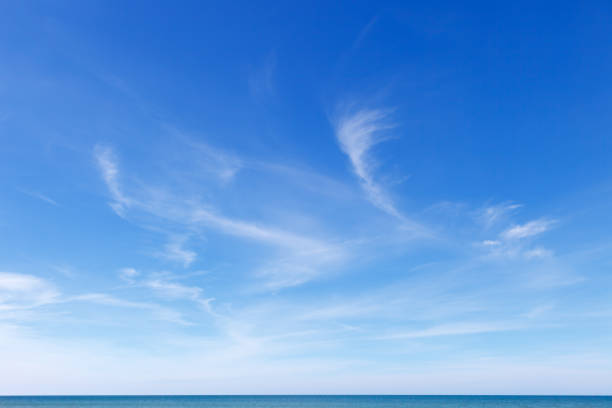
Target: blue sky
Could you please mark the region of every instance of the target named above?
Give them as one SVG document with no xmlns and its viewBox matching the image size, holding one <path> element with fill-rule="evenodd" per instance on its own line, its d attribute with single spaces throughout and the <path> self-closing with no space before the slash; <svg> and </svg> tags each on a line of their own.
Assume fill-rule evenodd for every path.
<svg viewBox="0 0 612 408">
<path fill-rule="evenodd" d="M 404 2 L 210 3 L 202 2 L 4 1 L 0 6 L 0 357 L 0 394 L 317 393 L 478 393 L 612 394 L 612 216 L 612 47 L 611 6 L 605 2 L 430 2 L 421 5 Z"/>
</svg>

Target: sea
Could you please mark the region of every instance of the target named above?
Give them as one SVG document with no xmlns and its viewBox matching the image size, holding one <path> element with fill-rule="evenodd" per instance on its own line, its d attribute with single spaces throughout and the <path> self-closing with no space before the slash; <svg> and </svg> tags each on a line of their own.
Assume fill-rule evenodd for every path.
<svg viewBox="0 0 612 408">
<path fill-rule="evenodd" d="M 0 396 L 0 408 L 143 408 L 293 408 L 472 408 L 612 408 L 612 396 L 388 396 L 339 396 L 295 396 L 290 396 Z"/>
</svg>

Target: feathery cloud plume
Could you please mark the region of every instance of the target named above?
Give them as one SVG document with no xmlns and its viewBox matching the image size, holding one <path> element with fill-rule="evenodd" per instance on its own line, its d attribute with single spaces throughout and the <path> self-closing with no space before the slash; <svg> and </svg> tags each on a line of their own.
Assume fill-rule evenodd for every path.
<svg viewBox="0 0 612 408">
<path fill-rule="evenodd" d="M 376 163 L 369 153 L 371 148 L 387 139 L 382 132 L 396 126 L 388 120 L 389 111 L 378 109 L 363 109 L 356 112 L 339 116 L 333 123 L 341 150 L 349 157 L 353 170 L 357 176 L 368 198 L 375 206 L 393 216 L 403 218 L 392 201 L 382 187 L 375 179 L 373 173 Z"/>
<path fill-rule="evenodd" d="M 110 203 L 111 208 L 120 216 L 124 216 L 124 210 L 131 205 L 131 200 L 122 193 L 119 184 L 119 171 L 116 158 L 113 151 L 110 147 L 102 145 L 97 145 L 94 150 L 94 155 L 101 173 L 102 177 L 105 182 L 114 201 L 113 203 Z"/>
</svg>

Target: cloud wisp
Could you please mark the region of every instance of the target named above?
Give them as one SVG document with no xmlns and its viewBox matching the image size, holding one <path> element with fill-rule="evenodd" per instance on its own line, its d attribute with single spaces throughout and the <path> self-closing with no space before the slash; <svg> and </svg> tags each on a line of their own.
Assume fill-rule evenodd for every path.
<svg viewBox="0 0 612 408">
<path fill-rule="evenodd" d="M 347 256 L 341 244 L 275 227 L 225 216 L 186 193 L 167 192 L 165 186 L 146 186 L 139 190 L 129 190 L 131 194 L 124 193 L 124 188 L 119 181 L 119 168 L 116 156 L 109 146 L 97 146 L 94 152 L 101 174 L 112 200 L 111 206 L 118 215 L 129 219 L 131 214 L 146 214 L 145 228 L 155 222 L 172 224 L 173 230 L 183 231 L 170 233 L 170 240 L 160 255 L 168 259 L 180 262 L 186 267 L 191 265 L 197 256 L 197 252 L 183 248 L 184 237 L 195 232 L 203 232 L 211 230 L 230 236 L 267 245 L 277 249 L 279 254 L 259 267 L 254 275 L 269 281 L 263 286 L 278 289 L 303 283 L 317 276 L 329 267 L 336 264 Z"/>
<path fill-rule="evenodd" d="M 392 109 L 371 109 L 365 108 L 357 110 L 345 110 L 334 118 L 332 122 L 337 140 L 341 150 L 349 159 L 353 171 L 357 177 L 368 200 L 376 207 L 382 211 L 400 220 L 402 229 L 407 230 L 421 236 L 431 236 L 431 232 L 423 225 L 408 217 L 397 209 L 396 204 L 384 187 L 375 177 L 375 173 L 378 163 L 372 153 L 372 149 L 377 145 L 391 138 L 387 131 L 397 127 L 390 117 Z"/>
<path fill-rule="evenodd" d="M 431 327 L 425 329 L 396 333 L 380 337 L 380 339 L 391 340 L 404 339 L 423 338 L 445 336 L 451 336 L 477 334 L 517 330 L 525 328 L 524 324 L 518 324 L 514 322 L 462 322 L 458 323 L 445 324 Z"/>
<path fill-rule="evenodd" d="M 110 203 L 111 208 L 120 216 L 123 216 L 125 209 L 131 205 L 131 200 L 122 193 L 119 184 L 119 171 L 116 158 L 113 151 L 110 147 L 102 145 L 97 145 L 94 150 L 94 156 L 104 181 L 114 201 L 115 202 Z"/>
<path fill-rule="evenodd" d="M 166 244 L 163 251 L 159 255 L 163 258 L 180 263 L 185 267 L 189 267 L 193 263 L 197 257 L 197 252 L 185 248 L 184 245 L 187 240 L 187 236 L 173 236 Z"/>
<path fill-rule="evenodd" d="M 484 224 L 485 228 L 489 228 L 504 219 L 514 211 L 522 207 L 522 204 L 510 203 L 506 202 L 501 204 L 491 205 L 485 207 L 479 211 L 478 210 L 477 218 Z"/>
<path fill-rule="evenodd" d="M 509 240 L 516 240 L 525 238 L 537 235 L 547 231 L 554 224 L 555 220 L 543 219 L 538 219 L 526 223 L 521 225 L 515 225 L 508 229 L 504 231 L 501 235 L 502 238 Z"/>
<path fill-rule="evenodd" d="M 533 247 L 531 244 L 532 239 L 550 230 L 553 225 L 557 223 L 557 220 L 549 218 L 540 218 L 529 221 L 523 224 L 512 223 L 508 225 L 507 219 L 512 212 L 523 205 L 512 203 L 502 203 L 500 204 L 488 206 L 477 212 L 477 219 L 483 226 L 485 233 L 495 226 L 498 231 L 495 238 L 488 238 L 480 241 L 479 246 L 487 250 L 489 256 L 511 258 L 522 258 L 528 260 L 550 258 L 553 256 L 553 251 L 539 246 Z M 507 225 L 503 228 L 501 225 L 504 219 Z"/>
<path fill-rule="evenodd" d="M 174 310 L 154 303 L 125 300 L 105 293 L 88 293 L 70 296 L 61 293 L 56 287 L 46 280 L 32 275 L 25 274 L 1 272 L 0 277 L 0 318 L 10 318 L 15 317 L 19 319 L 20 314 L 11 314 L 37 309 L 45 306 L 58 305 L 74 302 L 86 302 L 109 306 L 144 310 L 152 312 L 156 319 L 183 325 L 190 325 L 194 324 L 183 319 L 181 313 Z M 125 268 L 120 273 L 121 279 L 132 279 L 138 274 L 132 268 Z"/>
<path fill-rule="evenodd" d="M 59 206 L 59 203 L 53 199 L 39 192 L 21 189 L 19 189 L 20 192 L 34 198 L 55 206 Z"/>
<path fill-rule="evenodd" d="M 143 310 L 151 312 L 156 319 L 190 327 L 193 323 L 188 321 L 183 318 L 181 313 L 177 311 L 160 305 L 155 303 L 133 301 L 121 299 L 105 293 L 88 293 L 68 298 L 67 301 L 80 302 L 86 302 L 108 306 Z"/>
<path fill-rule="evenodd" d="M 38 277 L 31 275 L 4 272 L 0 272 L 0 311 L 5 311 L 29 309 L 58 302 L 60 294 L 50 283 Z"/>
<path fill-rule="evenodd" d="M 394 128 L 395 124 L 389 121 L 389 111 L 378 109 L 363 109 L 355 112 L 341 115 L 334 120 L 335 133 L 341 149 L 349 158 L 353 170 L 360 182 L 369 200 L 377 207 L 383 211 L 395 217 L 402 218 L 394 203 L 379 183 L 375 179 L 373 173 L 377 165 L 370 152 L 371 148 L 389 138 L 384 131 Z"/>
<path fill-rule="evenodd" d="M 167 276 L 154 276 L 144 280 L 136 284 L 152 290 L 157 295 L 163 298 L 171 300 L 185 300 L 193 302 L 203 308 L 212 315 L 216 316 L 211 307 L 211 303 L 215 298 L 207 298 L 203 296 L 203 289 L 196 286 L 189 286 L 173 281 Z"/>
</svg>

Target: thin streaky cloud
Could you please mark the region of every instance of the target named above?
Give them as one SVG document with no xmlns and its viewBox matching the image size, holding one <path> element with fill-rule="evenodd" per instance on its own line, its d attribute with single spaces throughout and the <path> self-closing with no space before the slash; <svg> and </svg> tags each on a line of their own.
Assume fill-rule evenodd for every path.
<svg viewBox="0 0 612 408">
<path fill-rule="evenodd" d="M 167 204 L 165 198 L 173 202 L 177 201 L 175 196 L 166 197 L 162 194 L 157 194 L 157 201 L 163 201 L 159 203 L 149 197 L 138 199 L 124 194 L 118 181 L 119 173 L 117 161 L 112 148 L 96 148 L 96 155 L 103 178 L 111 196 L 122 209 L 125 203 L 142 210 L 146 211 L 167 219 L 174 219 L 190 225 L 197 224 L 202 224 L 210 226 L 227 234 L 274 244 L 283 247 L 288 247 L 297 249 L 313 255 L 320 251 L 324 251 L 328 246 L 320 241 L 312 238 L 273 228 L 241 220 L 231 218 L 215 213 L 206 206 L 195 203 L 189 203 L 184 207 L 179 208 Z M 123 210 L 120 215 L 124 215 Z"/>
<path fill-rule="evenodd" d="M 547 231 L 555 222 L 554 220 L 546 219 L 537 219 L 539 220 L 534 220 L 521 225 L 515 225 L 506 230 L 502 232 L 501 237 L 508 240 L 516 240 L 529 237 L 540 234 Z"/>
<path fill-rule="evenodd" d="M 222 182 L 230 182 L 243 167 L 244 165 L 242 160 L 236 156 L 213 147 L 200 141 L 195 141 L 188 138 L 187 143 L 195 152 L 201 156 L 200 160 L 198 162 L 205 170 L 216 175 Z"/>
<path fill-rule="evenodd" d="M 140 285 L 152 290 L 155 294 L 163 298 L 174 300 L 186 300 L 194 302 L 202 307 L 207 311 L 213 314 L 210 304 L 215 298 L 207 298 L 203 296 L 203 289 L 196 286 L 190 286 L 175 282 L 170 280 L 168 276 L 153 276 L 140 282 Z"/>
<path fill-rule="evenodd" d="M 358 49 L 363 41 L 372 29 L 379 19 L 380 15 L 375 15 L 374 18 L 373 16 L 361 31 L 353 43 L 352 47 L 352 51 Z"/>
<path fill-rule="evenodd" d="M 291 248 L 297 251 L 301 254 L 315 256 L 328 252 L 333 246 L 317 239 L 296 234 L 286 231 L 265 226 L 258 224 L 230 218 L 216 214 L 204 208 L 198 208 L 193 211 L 191 218 L 193 222 L 206 224 L 227 234 L 269 243 L 282 247 Z"/>
<path fill-rule="evenodd" d="M 164 192 L 163 188 L 145 188 L 132 195 L 125 193 L 119 181 L 120 175 L 116 156 L 111 147 L 98 147 L 94 150 L 102 177 L 114 201 L 111 206 L 119 216 L 126 218 L 133 213 L 147 213 L 164 222 L 174 222 L 187 231 L 192 231 L 210 228 L 224 234 L 268 244 L 289 251 L 257 268 L 255 276 L 268 280 L 267 288 L 276 289 L 304 283 L 321 274 L 328 266 L 336 264 L 347 257 L 347 253 L 342 244 L 296 233 L 282 229 L 243 220 L 227 217 L 214 211 L 208 206 L 187 198 Z M 179 245 L 171 245 L 165 248 L 164 255 L 180 261 L 188 267 L 197 255 L 195 252 L 186 250 Z M 156 192 L 151 196 L 145 194 L 148 190 Z"/>
<path fill-rule="evenodd" d="M 522 205 L 515 203 L 508 202 L 499 204 L 492 205 L 485 207 L 478 212 L 478 217 L 482 222 L 486 228 L 489 228 L 503 219 L 513 212 L 513 211 L 522 207 Z"/>
<path fill-rule="evenodd" d="M 524 252 L 524 256 L 528 259 L 537 258 L 548 258 L 553 256 L 553 251 L 550 250 L 545 248 L 540 247 L 536 247 L 536 248 L 531 249 Z"/>
<path fill-rule="evenodd" d="M 6 272 L 0 272 L 0 311 L 6 311 L 28 309 L 34 308 L 45 305 L 55 303 L 59 300 L 60 294 L 51 283 L 41 278 L 32 275 Z"/>
<path fill-rule="evenodd" d="M 120 188 L 119 181 L 119 171 L 116 158 L 114 152 L 110 147 L 102 145 L 97 145 L 94 149 L 94 155 L 101 173 L 103 179 L 114 201 L 110 206 L 118 215 L 123 216 L 126 207 L 131 206 L 131 200 L 123 194 Z"/>
<path fill-rule="evenodd" d="M 135 278 L 141 274 L 136 270 L 136 269 L 128 267 L 120 269 L 119 274 L 120 279 L 121 279 L 129 283 L 133 283 Z"/>
<path fill-rule="evenodd" d="M 195 286 L 188 286 L 175 281 L 180 278 L 187 278 L 184 276 L 180 276 L 167 272 L 150 274 L 149 276 L 140 278 L 141 273 L 132 268 L 124 268 L 119 271 L 119 278 L 126 282 L 132 287 L 141 288 L 145 288 L 153 292 L 154 295 L 165 300 L 185 300 L 193 302 L 202 307 L 213 316 L 218 316 L 212 310 L 211 303 L 215 298 L 206 298 L 202 296 L 203 292 L 202 288 Z M 139 302 L 131 304 L 104 294 L 90 294 L 78 297 L 79 300 L 100 300 L 112 305 L 141 308 L 150 308 L 155 309 L 159 305 L 143 304 Z"/>
<path fill-rule="evenodd" d="M 380 339 L 389 340 L 420 338 L 463 335 L 478 334 L 495 332 L 520 330 L 526 328 L 523 324 L 503 322 L 488 322 L 484 323 L 472 322 L 463 322 L 457 323 L 445 324 L 431 327 L 426 329 L 401 332 L 380 337 Z"/>
<path fill-rule="evenodd" d="M 534 319 L 541 318 L 554 309 L 554 304 L 545 304 L 537 306 L 533 308 L 527 312 L 523 314 L 523 316 L 529 319 Z"/>
<path fill-rule="evenodd" d="M 193 263 L 197 257 L 197 253 L 194 251 L 185 248 L 184 246 L 187 240 L 187 237 L 172 237 L 169 241 L 165 246 L 163 251 L 159 255 L 164 258 L 181 264 L 185 267 L 189 267 Z"/>
<path fill-rule="evenodd" d="M 59 204 L 53 199 L 39 192 L 21 189 L 19 189 L 20 192 L 29 196 L 45 202 L 54 206 L 59 206 Z"/>
<path fill-rule="evenodd" d="M 86 293 L 88 294 L 79 295 L 66 299 L 66 301 L 80 302 L 87 302 L 114 307 L 119 307 L 146 310 L 152 312 L 156 319 L 187 326 L 193 325 L 193 323 L 183 319 L 182 314 L 172 309 L 164 307 L 154 303 L 124 300 L 105 293 Z"/>
</svg>

